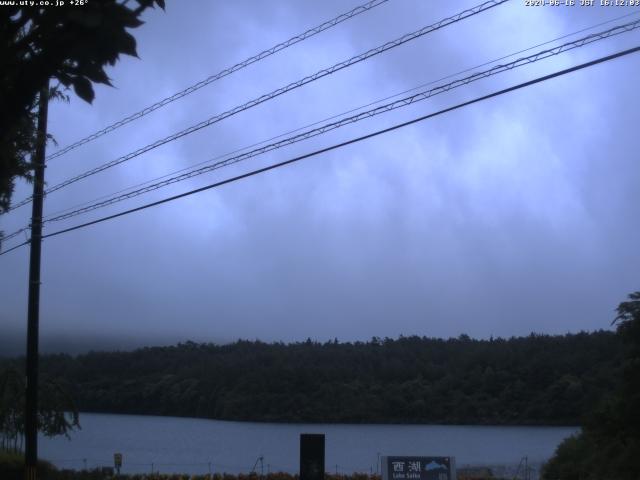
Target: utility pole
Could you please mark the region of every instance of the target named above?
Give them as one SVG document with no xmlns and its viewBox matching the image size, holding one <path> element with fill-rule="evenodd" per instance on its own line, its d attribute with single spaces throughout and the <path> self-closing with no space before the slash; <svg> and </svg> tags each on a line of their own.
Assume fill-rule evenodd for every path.
<svg viewBox="0 0 640 480">
<path fill-rule="evenodd" d="M 33 156 L 34 174 L 31 228 L 29 278 L 26 371 L 25 439 L 25 480 L 36 480 L 38 451 L 37 444 L 38 380 L 39 310 L 42 224 L 44 188 L 45 152 L 46 146 L 49 80 L 39 94 L 36 148 Z"/>
</svg>

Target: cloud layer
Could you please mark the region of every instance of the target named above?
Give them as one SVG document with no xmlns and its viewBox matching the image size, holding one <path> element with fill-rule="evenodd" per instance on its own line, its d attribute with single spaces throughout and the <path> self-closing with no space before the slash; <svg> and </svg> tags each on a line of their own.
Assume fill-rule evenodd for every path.
<svg viewBox="0 0 640 480">
<path fill-rule="evenodd" d="M 479 337 L 550 333 L 608 328 L 615 306 L 638 287 L 640 231 L 640 170 L 635 142 L 640 101 L 636 81 L 640 58 L 637 54 L 488 101 L 287 167 L 145 211 L 47 240 L 43 246 L 41 321 L 43 336 L 79 343 L 81 338 L 105 338 L 114 346 L 183 340 L 228 341 L 239 337 L 291 341 L 308 338 L 350 340 L 399 335 L 456 336 L 463 332 Z M 48 196 L 45 211 L 51 213 L 168 173 L 525 48 L 631 12 L 603 7 L 534 8 L 510 2 L 309 85 Z M 336 2 L 253 2 L 169 3 L 166 12 L 152 12 L 137 33 L 141 60 L 125 58 L 110 71 L 115 88 L 98 88 L 94 106 L 77 101 L 51 105 L 50 130 L 63 146 L 245 58 L 352 7 Z M 474 5 L 470 2 L 393 1 L 241 71 L 108 136 L 52 161 L 46 171 L 49 186 L 339 61 Z M 482 81 L 417 104 L 82 217 L 48 226 L 48 232 L 205 184 L 382 128 L 525 80 L 638 44 L 636 31 Z M 22 332 L 26 319 L 28 249 L 0 257 L 1 324 L 9 332 Z M 0 227 L 8 233 L 28 223 L 28 207 L 0 218 Z M 30 193 L 27 185 L 18 186 L 15 201 Z M 607 28 L 638 16 L 605 25 L 582 35 Z"/>
</svg>

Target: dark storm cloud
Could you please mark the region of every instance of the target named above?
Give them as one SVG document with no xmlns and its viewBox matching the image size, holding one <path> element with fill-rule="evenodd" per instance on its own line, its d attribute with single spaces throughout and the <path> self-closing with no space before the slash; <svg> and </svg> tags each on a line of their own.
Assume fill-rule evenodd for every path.
<svg viewBox="0 0 640 480">
<path fill-rule="evenodd" d="M 182 340 L 225 341 L 239 337 L 288 340 L 410 335 L 455 336 L 464 332 L 481 337 L 607 328 L 617 303 L 638 286 L 640 232 L 638 218 L 640 168 L 634 146 L 639 100 L 637 91 L 638 57 L 630 57 L 477 105 L 289 167 L 127 217 L 47 240 L 43 252 L 42 329 L 44 338 L 101 339 L 117 347 Z M 603 8 L 527 8 L 515 1 L 345 70 L 49 196 L 46 209 L 49 213 L 170 172 L 441 77 L 628 12 Z M 342 2 L 244 2 L 169 4 L 166 13 L 153 12 L 138 33 L 140 59 L 125 59 L 110 72 L 117 89 L 99 88 L 93 107 L 77 101 L 52 106 L 50 128 L 62 146 L 242 59 L 349 8 Z M 471 6 L 474 2 L 392 2 L 224 79 L 129 126 L 51 162 L 46 174 L 50 185 L 358 53 Z M 229 170 L 184 182 L 143 198 L 150 201 L 408 119 L 529 78 L 637 44 L 640 36 L 635 32 L 481 82 L 416 105 L 247 162 Z M 11 332 L 22 330 L 26 313 L 27 249 L 1 257 L 2 324 Z M 2 218 L 2 228 L 8 232 L 28 222 L 28 208 Z M 138 204 L 131 201 L 88 215 L 87 219 Z M 28 186 L 19 186 L 15 199 L 28 195 Z M 73 225 L 85 216 L 59 225 Z"/>
</svg>

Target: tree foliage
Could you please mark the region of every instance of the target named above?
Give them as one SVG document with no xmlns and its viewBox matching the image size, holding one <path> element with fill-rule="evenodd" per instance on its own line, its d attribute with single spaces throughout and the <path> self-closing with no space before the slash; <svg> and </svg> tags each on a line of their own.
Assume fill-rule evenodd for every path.
<svg viewBox="0 0 640 480">
<path fill-rule="evenodd" d="M 64 378 L 81 411 L 188 416 L 234 420 L 301 422 L 373 422 L 473 424 L 555 424 L 576 425 L 604 394 L 615 387 L 615 373 L 620 367 L 620 341 L 611 331 L 560 336 L 534 335 L 524 338 L 473 340 L 466 336 L 449 340 L 403 336 L 397 340 L 373 338 L 370 342 L 340 343 L 336 341 L 321 343 L 309 341 L 291 344 L 240 341 L 227 345 L 185 343 L 170 347 L 145 348 L 131 352 L 91 353 L 74 357 L 63 355 L 44 355 L 41 364 L 44 372 L 53 377 Z"/>
<path fill-rule="evenodd" d="M 112 0 L 88 1 L 83 6 L 59 8 L 49 7 L 21 6 L 19 1 L 15 6 L 4 6 L 0 11 L 0 57 L 2 65 L 0 72 L 0 213 L 9 207 L 16 177 L 30 178 L 31 167 L 28 157 L 33 150 L 36 127 L 34 110 L 38 93 L 50 79 L 55 79 L 63 86 L 72 88 L 79 97 L 90 103 L 95 96 L 92 83 L 111 85 L 110 80 L 103 68 L 107 65 L 114 65 L 121 54 L 137 56 L 135 38 L 126 30 L 142 26 L 141 15 L 147 8 L 157 5 L 164 9 L 164 0 L 137 0 L 133 2 Z"/>
<path fill-rule="evenodd" d="M 637 480 L 640 476 L 640 291 L 629 295 L 629 301 L 621 303 L 617 310 L 618 315 L 614 322 L 618 324 L 617 334 L 622 341 L 622 367 L 617 372 L 621 378 L 614 394 L 604 399 L 598 407 L 588 415 L 581 433 L 563 442 L 558 448 L 554 457 L 546 466 L 544 475 L 546 479 L 587 480 L 605 479 L 628 480 Z"/>
<path fill-rule="evenodd" d="M 25 425 L 24 409 L 25 401 L 25 389 L 24 373 L 13 367 L 7 366 L 0 373 L 0 450 L 21 451 L 23 444 Z M 60 435 L 68 435 L 69 431 L 80 427 L 79 420 L 79 414 L 74 402 L 68 392 L 59 382 L 50 379 L 40 383 L 39 388 L 39 400 L 37 419 L 38 431 L 49 437 Z"/>
</svg>

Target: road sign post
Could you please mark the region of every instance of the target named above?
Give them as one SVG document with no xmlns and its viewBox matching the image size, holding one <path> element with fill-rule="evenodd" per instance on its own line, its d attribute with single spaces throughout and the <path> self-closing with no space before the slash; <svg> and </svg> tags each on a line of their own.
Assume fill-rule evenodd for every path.
<svg viewBox="0 0 640 480">
<path fill-rule="evenodd" d="M 118 475 L 120 475 L 120 470 L 122 466 L 122 454 L 120 453 L 114 453 L 114 466 Z"/>
</svg>

